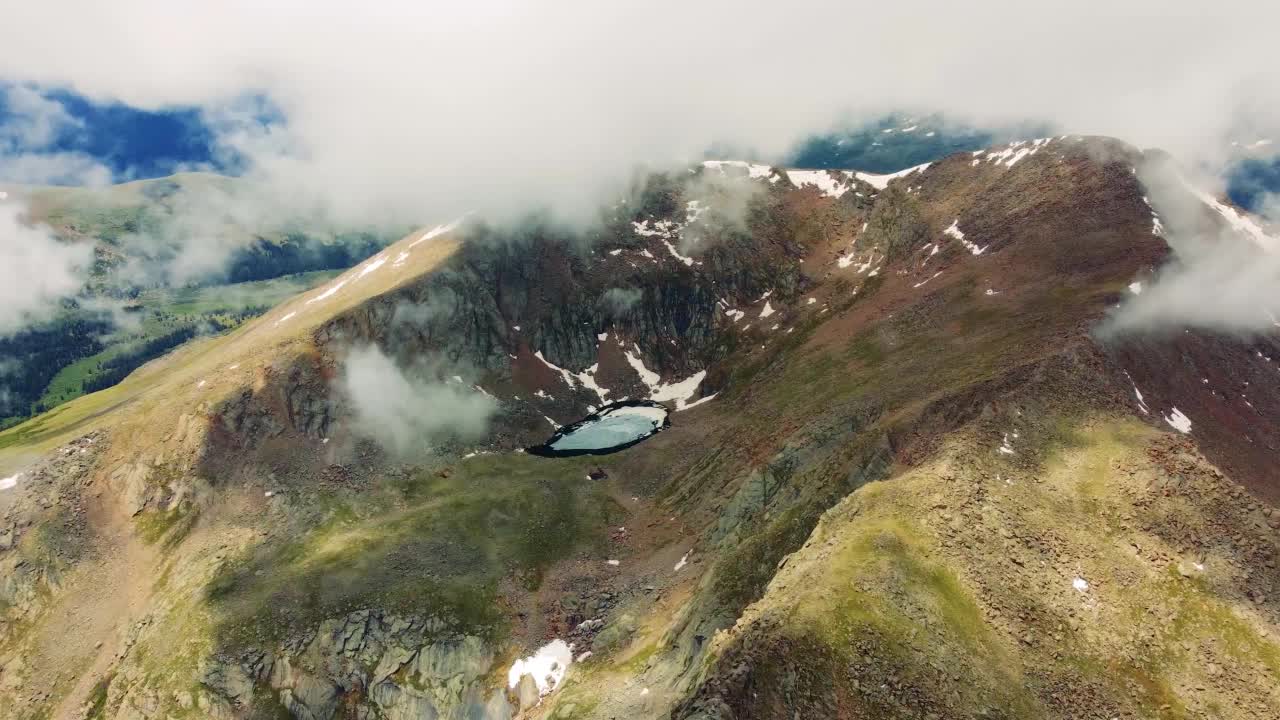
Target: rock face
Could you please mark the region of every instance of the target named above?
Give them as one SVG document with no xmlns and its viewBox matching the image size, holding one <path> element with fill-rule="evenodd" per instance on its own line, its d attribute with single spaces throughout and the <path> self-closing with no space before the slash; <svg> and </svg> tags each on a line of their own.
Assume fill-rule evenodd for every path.
<svg viewBox="0 0 1280 720">
<path fill-rule="evenodd" d="M 86 522 L 86 493 L 100 454 L 108 442 L 106 433 L 91 433 L 53 451 L 48 457 L 23 471 L 18 477 L 14 487 L 6 491 L 8 503 L 0 516 L 0 645 L 15 625 L 31 621 L 42 609 L 65 572 L 91 551 L 90 532 Z M 142 496 L 147 491 L 139 489 L 134 492 Z"/>
<path fill-rule="evenodd" d="M 487 677 L 494 671 L 495 657 L 481 637 L 451 635 L 440 621 L 390 615 L 375 611 L 358 611 L 342 618 L 323 622 L 312 634 L 290 638 L 278 652 L 250 652 L 238 658 L 211 658 L 201 675 L 201 683 L 234 708 L 249 708 L 259 701 L 262 692 L 268 693 L 293 717 L 308 720 L 328 720 L 337 716 L 339 707 L 358 716 L 406 720 L 425 718 L 476 718 L 504 720 L 512 715 L 503 690 L 487 688 Z"/>
<path fill-rule="evenodd" d="M 549 230 L 514 239 L 477 231 L 448 268 L 343 315 L 317 333 L 321 346 L 373 342 L 397 357 L 408 358 L 427 353 L 486 375 L 510 377 L 517 359 L 538 351 L 551 364 L 579 373 L 600 362 L 618 363 L 621 357 L 606 358 L 600 336 L 634 354 L 665 379 L 685 377 L 723 357 L 732 345 L 724 309 L 754 302 L 767 291 L 783 302 L 801 290 L 802 278 L 795 264 L 800 250 L 782 234 L 757 236 L 746 242 L 730 226 L 708 225 L 694 251 L 698 260 L 689 266 L 674 260 L 663 246 L 624 223 L 611 226 L 586 249 Z M 683 190 L 653 187 L 649 193 L 671 196 L 672 203 L 684 204 Z M 597 404 L 600 399 L 581 387 L 560 389 Z M 768 199 L 761 212 L 781 214 L 780 199 Z M 630 387 L 618 387 L 618 391 L 644 388 L 632 378 Z"/>
</svg>

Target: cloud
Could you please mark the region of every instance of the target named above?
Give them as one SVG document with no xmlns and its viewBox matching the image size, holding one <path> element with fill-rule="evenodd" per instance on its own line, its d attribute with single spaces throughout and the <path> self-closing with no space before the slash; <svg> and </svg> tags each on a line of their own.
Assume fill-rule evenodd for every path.
<svg viewBox="0 0 1280 720">
<path fill-rule="evenodd" d="M 142 231 L 123 236 L 118 241 L 130 261 L 116 273 L 120 279 L 143 286 L 161 284 L 180 285 L 219 276 L 236 252 L 250 247 L 258 238 L 279 231 L 286 226 L 295 203 L 275 193 L 271 187 L 223 182 L 217 178 L 195 176 L 187 178 L 159 204 L 152 206 L 151 222 Z M 310 214 L 313 227 L 320 227 L 325 221 L 322 213 Z"/>
<path fill-rule="evenodd" d="M 0 124 L 0 181 L 30 185 L 62 184 L 85 185 L 101 185 L 111 181 L 112 175 L 108 168 L 86 154 L 57 149 L 59 139 L 82 132 L 83 124 L 70 115 L 61 103 L 47 98 L 30 88 L 22 85 L 0 86 L 0 105 L 5 111 L 5 121 Z"/>
<path fill-rule="evenodd" d="M 749 178 L 745 172 L 738 172 L 736 168 L 730 168 L 725 172 L 714 170 L 705 171 L 685 186 L 685 225 L 680 234 L 679 248 L 684 253 L 697 256 L 705 252 L 726 232 L 746 233 L 748 229 L 748 217 L 755 199 L 765 194 L 765 184 Z"/>
<path fill-rule="evenodd" d="M 70 244 L 57 241 L 47 227 L 27 225 L 22 216 L 22 208 L 11 200 L 0 200 L 0 335 L 12 333 L 30 322 L 47 319 L 55 313 L 60 300 L 77 293 L 85 282 L 93 256 L 92 248 L 85 244 Z"/>
<path fill-rule="evenodd" d="M 389 357 L 373 346 L 352 348 L 345 361 L 341 384 L 354 412 L 354 429 L 360 434 L 375 440 L 396 456 L 410 458 L 428 454 L 436 443 L 449 440 L 472 440 L 482 438 L 497 407 L 496 400 L 462 383 L 433 381 L 427 368 L 402 369 Z"/>
<path fill-rule="evenodd" d="M 64 134 L 79 131 L 83 125 L 67 112 L 61 103 L 47 98 L 29 87 L 15 85 L 0 88 L 1 99 L 9 118 L 0 128 L 0 145 L 21 148 L 43 148 L 52 145 Z"/>
<path fill-rule="evenodd" d="M 660 167 L 699 156 L 712 142 L 776 156 L 809 131 L 888 109 L 938 110 L 965 121 L 996 122 L 1043 118 L 1076 132 L 1110 134 L 1196 159 L 1238 133 L 1279 135 L 1280 86 L 1272 28 L 1280 24 L 1280 4 L 1258 0 L 1227 0 L 1213 4 L 1136 0 L 1122 4 L 1093 0 L 1051 5 L 1021 1 L 880 3 L 748 1 L 616 3 L 484 1 L 464 3 L 377 2 L 183 3 L 130 0 L 105 5 L 89 0 L 58 0 L 10 7 L 0 32 L 0 66 L 14 77 L 152 108 L 190 103 L 223 110 L 222 139 L 252 157 L 256 174 L 299 193 L 323 197 L 340 215 L 426 222 L 446 220 L 473 209 L 488 219 L 549 205 L 565 216 L 588 216 L 605 199 L 617 197 L 635 163 Z M 288 120 L 284 127 L 255 124 L 233 109 L 247 91 L 266 94 Z M 47 52 L 49 37 L 60 38 L 60 52 Z"/>
<path fill-rule="evenodd" d="M 1211 192 L 1200 189 L 1205 180 L 1193 181 L 1170 157 L 1148 153 L 1153 156 L 1138 171 L 1162 231 L 1173 252 L 1172 260 L 1158 270 L 1153 281 L 1143 282 L 1097 330 L 1102 339 L 1129 333 L 1166 333 L 1192 328 L 1245 335 L 1275 331 L 1280 325 L 1280 236 L 1269 236 L 1262 223 L 1221 201 Z"/>
<path fill-rule="evenodd" d="M 614 287 L 606 290 L 601 296 L 600 303 L 609 314 L 615 318 L 623 316 L 643 298 L 643 292 L 637 288 L 622 288 Z"/>
</svg>

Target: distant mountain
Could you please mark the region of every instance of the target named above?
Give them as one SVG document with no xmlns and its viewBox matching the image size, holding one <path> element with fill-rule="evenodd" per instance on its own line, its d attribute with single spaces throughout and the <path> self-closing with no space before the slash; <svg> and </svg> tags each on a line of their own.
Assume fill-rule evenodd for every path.
<svg viewBox="0 0 1280 720">
<path fill-rule="evenodd" d="M 1280 193 L 1280 155 L 1261 153 L 1257 156 L 1244 158 L 1237 163 L 1228 175 L 1227 194 L 1233 202 L 1251 211 L 1258 212 L 1264 210 L 1264 203 L 1270 198 Z"/>
<path fill-rule="evenodd" d="M 939 159 L 953 153 L 977 150 L 997 144 L 1050 135 L 1049 129 L 1029 123 L 1021 127 L 982 129 L 951 122 L 939 115 L 916 116 L 893 114 L 856 128 L 816 135 L 802 142 L 786 159 L 785 164 L 793 167 L 835 169 L 857 169 L 870 172 L 888 173 Z"/>
</svg>

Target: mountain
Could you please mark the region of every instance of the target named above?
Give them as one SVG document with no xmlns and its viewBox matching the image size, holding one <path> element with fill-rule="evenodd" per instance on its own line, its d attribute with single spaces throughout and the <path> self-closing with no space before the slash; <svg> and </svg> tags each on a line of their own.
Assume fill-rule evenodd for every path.
<svg viewBox="0 0 1280 720">
<path fill-rule="evenodd" d="M 188 173 L 98 188 L 64 187 L 5 187 L 10 202 L 24 202 L 29 222 L 48 229 L 59 242 L 92 245 L 94 258 L 81 293 L 63 303 L 53 315 L 0 339 L 0 366 L 16 369 L 0 377 L 0 427 L 7 427 L 91 391 L 114 385 L 128 372 L 198 334 L 223 332 L 371 255 L 395 238 L 382 229 L 340 228 L 326 221 L 303 221 L 276 207 L 246 180 L 201 173 Z"/>
<path fill-rule="evenodd" d="M 1170 257 L 1165 227 L 1139 178 L 1166 159 L 1107 138 L 1061 136 L 961 153 L 890 175 L 714 161 L 650 179 L 588 230 L 574 232 L 534 219 L 516 229 L 470 220 L 413 232 L 349 270 L 223 335 L 201 338 L 142 367 L 113 388 L 79 398 L 0 435 L 0 594 L 0 715 L 17 718 L 349 718 L 1272 717 L 1280 715 L 1280 621 L 1275 459 L 1280 440 L 1279 335 L 1242 339 L 1203 332 L 1102 336 L 1097 327 Z M 520 451 L 622 397 L 666 403 L 670 426 L 614 454 L 547 458 Z M 1217 230 L 1252 221 L 1183 187 L 1189 221 Z"/>
<path fill-rule="evenodd" d="M 927 162 L 931 162 L 953 153 L 974 151 L 997 145 L 1049 135 L 1050 130 L 1042 125 L 1030 122 L 1004 127 L 997 126 L 977 127 L 951 120 L 941 114 L 911 115 L 896 113 L 884 116 L 849 129 L 813 135 L 799 143 L 787 157 L 786 164 L 797 167 L 831 169 L 854 168 L 877 173 L 888 173 Z"/>
</svg>

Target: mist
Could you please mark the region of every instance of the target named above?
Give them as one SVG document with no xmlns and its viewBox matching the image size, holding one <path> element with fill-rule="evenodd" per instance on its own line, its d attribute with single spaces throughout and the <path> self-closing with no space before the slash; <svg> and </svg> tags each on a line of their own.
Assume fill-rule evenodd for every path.
<svg viewBox="0 0 1280 720">
<path fill-rule="evenodd" d="M 85 154 L 55 149 L 58 138 L 82 132 L 80 122 L 69 114 L 61 103 L 48 99 L 29 87 L 18 85 L 0 88 L 3 103 L 11 117 L 0 126 L 0 181 L 25 185 L 69 184 L 94 186 L 109 183 L 113 176 L 107 167 Z"/>
<path fill-rule="evenodd" d="M 0 199 L 0 335 L 9 334 L 33 322 L 49 319 L 56 313 L 59 300 L 77 293 L 86 280 L 93 257 L 92 247 L 86 244 L 71 244 L 58 241 L 47 227 L 27 224 L 22 216 L 22 207 L 15 202 Z"/>
<path fill-rule="evenodd" d="M 601 295 L 600 302 L 606 312 L 613 318 L 619 318 L 627 314 L 643 297 L 643 292 L 637 288 L 626 288 L 614 287 L 608 289 Z"/>
<path fill-rule="evenodd" d="M 207 107 L 223 143 L 250 158 L 251 174 L 302 196 L 319 198 L 339 216 L 439 223 L 471 210 L 493 221 L 545 206 L 568 218 L 589 217 L 603 201 L 620 196 L 631 168 L 640 163 L 661 169 L 696 159 L 713 143 L 767 160 L 778 156 L 804 135 L 890 110 L 942 112 L 960 121 L 1004 125 L 1031 118 L 1076 132 L 1115 135 L 1140 145 L 1163 147 L 1194 163 L 1213 162 L 1228 139 L 1276 135 L 1280 93 L 1272 29 L 1280 24 L 1280 7 L 1270 2 L 1234 0 L 1210 4 L 1171 4 L 1163 0 L 951 3 L 726 2 L 625 4 L 482 2 L 457 4 L 399 2 L 225 3 L 197 5 L 128 0 L 107 6 L 84 0 L 12 7 L 0 32 L 0 67 L 16 78 L 155 109 L 178 103 Z M 262 93 L 280 109 L 287 123 L 265 127 L 248 120 L 238 104 L 246 93 Z M 61 51 L 47 52 L 48 37 L 59 37 Z"/>
<path fill-rule="evenodd" d="M 1105 339 L 1124 334 L 1166 334 L 1190 328 L 1245 336 L 1274 330 L 1280 326 L 1280 238 L 1266 231 L 1266 218 L 1251 217 L 1218 199 L 1214 194 L 1201 188 L 1211 185 L 1212 179 L 1195 179 L 1172 158 L 1160 153 L 1148 153 L 1149 160 L 1138 169 L 1161 234 L 1173 252 L 1167 263 L 1139 285 L 1099 327 L 1096 334 Z"/>
<path fill-rule="evenodd" d="M 404 369 L 374 346 L 352 348 L 344 361 L 341 387 L 353 411 L 353 429 L 357 434 L 374 440 L 397 458 L 410 459 L 427 455 L 440 442 L 477 440 L 483 437 L 497 408 L 496 400 L 463 383 L 434 379 L 428 367 Z"/>
</svg>

